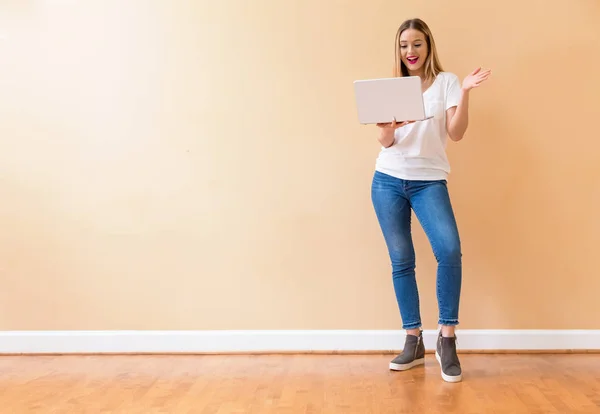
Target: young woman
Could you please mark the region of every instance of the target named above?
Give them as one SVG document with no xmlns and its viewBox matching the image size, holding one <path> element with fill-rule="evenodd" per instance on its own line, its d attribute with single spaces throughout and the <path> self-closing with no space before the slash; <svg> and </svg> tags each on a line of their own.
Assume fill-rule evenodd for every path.
<svg viewBox="0 0 600 414">
<path fill-rule="evenodd" d="M 455 74 L 443 71 L 429 27 L 420 18 L 404 21 L 397 31 L 395 43 L 395 76 L 417 76 L 421 78 L 426 115 L 434 118 L 416 122 L 408 121 L 379 124 L 379 141 L 382 147 L 377 160 L 371 189 L 374 208 L 391 260 L 393 284 L 406 336 L 404 351 L 390 362 L 391 370 L 405 370 L 424 363 L 424 348 L 422 335 L 419 297 L 415 275 L 415 254 L 411 234 L 411 210 L 413 211 L 427 236 L 437 261 L 437 297 L 439 312 L 436 358 L 440 364 L 442 377 L 447 382 L 457 382 L 462 380 L 462 370 L 456 351 L 455 327 L 459 322 L 459 305 L 462 275 L 462 258 L 460 238 L 447 187 L 447 179 L 450 169 L 445 150 L 448 136 L 452 141 L 461 141 L 467 129 L 469 97 L 470 90 L 479 86 L 491 75 L 489 70 L 476 69 L 461 82 Z"/>
</svg>

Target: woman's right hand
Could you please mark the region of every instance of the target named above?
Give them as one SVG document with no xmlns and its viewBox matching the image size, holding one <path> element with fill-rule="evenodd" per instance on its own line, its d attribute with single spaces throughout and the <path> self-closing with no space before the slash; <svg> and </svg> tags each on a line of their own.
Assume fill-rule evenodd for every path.
<svg viewBox="0 0 600 414">
<path fill-rule="evenodd" d="M 378 139 L 382 146 L 386 148 L 390 147 L 394 142 L 394 138 L 395 140 L 394 134 L 395 130 L 416 121 L 405 121 L 398 123 L 396 122 L 395 117 L 392 123 L 378 123 L 377 125 L 381 131 Z"/>
</svg>

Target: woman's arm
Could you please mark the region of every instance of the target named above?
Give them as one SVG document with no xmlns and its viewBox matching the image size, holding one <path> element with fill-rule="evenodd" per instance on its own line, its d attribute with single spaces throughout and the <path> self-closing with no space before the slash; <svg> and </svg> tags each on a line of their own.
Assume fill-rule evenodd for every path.
<svg viewBox="0 0 600 414">
<path fill-rule="evenodd" d="M 447 110 L 447 129 L 449 137 L 454 141 L 458 142 L 463 138 L 468 126 L 468 113 L 469 95 L 469 91 L 462 89 L 458 106 L 452 107 Z"/>
<path fill-rule="evenodd" d="M 481 72 L 481 68 L 478 68 L 470 74 L 464 79 L 461 90 L 461 95 L 459 101 L 458 106 L 449 108 L 447 111 L 447 116 L 446 125 L 449 137 L 454 141 L 459 141 L 463 138 L 468 126 L 468 116 L 469 96 L 471 89 L 480 86 L 481 83 L 488 79 L 491 73 L 491 69 Z"/>
</svg>

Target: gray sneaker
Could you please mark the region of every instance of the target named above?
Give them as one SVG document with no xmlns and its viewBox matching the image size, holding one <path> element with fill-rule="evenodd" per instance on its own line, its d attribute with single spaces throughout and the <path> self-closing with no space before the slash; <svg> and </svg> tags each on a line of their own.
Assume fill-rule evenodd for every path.
<svg viewBox="0 0 600 414">
<path fill-rule="evenodd" d="M 423 343 L 422 330 L 418 336 L 410 335 L 406 335 L 404 350 L 390 362 L 389 368 L 392 370 L 399 371 L 407 370 L 417 365 L 424 364 L 425 348 Z"/>
<path fill-rule="evenodd" d="M 441 367 L 441 375 L 444 381 L 452 383 L 462 381 L 462 371 L 456 350 L 456 336 L 452 337 L 443 337 L 441 331 L 440 331 L 438 336 L 436 348 L 436 359 L 439 363 Z"/>
</svg>

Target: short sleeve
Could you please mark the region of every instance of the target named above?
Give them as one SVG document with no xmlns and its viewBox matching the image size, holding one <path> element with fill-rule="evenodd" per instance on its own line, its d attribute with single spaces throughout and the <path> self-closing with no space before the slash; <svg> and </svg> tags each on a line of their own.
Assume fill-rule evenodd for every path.
<svg viewBox="0 0 600 414">
<path fill-rule="evenodd" d="M 459 78 L 454 74 L 449 74 L 446 90 L 446 96 L 445 111 L 454 106 L 458 106 L 461 94 L 461 87 Z"/>
</svg>

